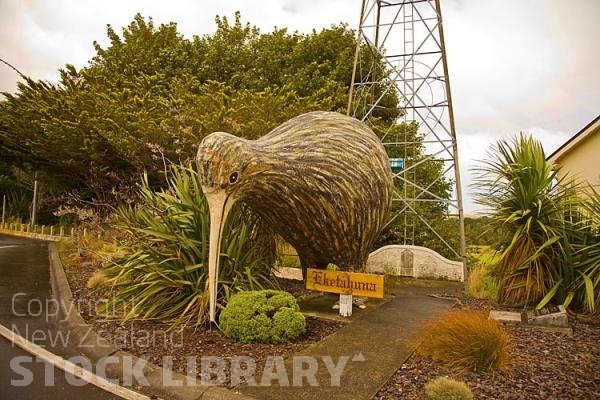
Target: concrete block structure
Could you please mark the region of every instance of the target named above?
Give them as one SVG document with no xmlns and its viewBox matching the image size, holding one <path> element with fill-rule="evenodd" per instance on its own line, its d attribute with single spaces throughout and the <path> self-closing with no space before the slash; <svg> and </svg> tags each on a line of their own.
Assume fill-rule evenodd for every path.
<svg viewBox="0 0 600 400">
<path fill-rule="evenodd" d="M 383 273 L 391 275 L 412 277 L 426 279 L 438 279 L 454 281 L 464 281 L 463 268 L 462 262 L 449 260 L 432 250 L 424 247 L 407 245 L 391 245 L 380 248 L 371 253 L 367 262 L 366 273 Z"/>
</svg>

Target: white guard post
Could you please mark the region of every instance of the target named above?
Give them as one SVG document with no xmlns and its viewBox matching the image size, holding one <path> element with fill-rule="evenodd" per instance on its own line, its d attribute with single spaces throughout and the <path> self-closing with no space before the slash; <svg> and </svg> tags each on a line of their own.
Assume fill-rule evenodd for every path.
<svg viewBox="0 0 600 400">
<path fill-rule="evenodd" d="M 351 293 L 350 295 L 340 294 L 339 303 L 339 312 L 341 316 L 346 317 L 350 317 L 352 314 L 353 299 Z"/>
</svg>

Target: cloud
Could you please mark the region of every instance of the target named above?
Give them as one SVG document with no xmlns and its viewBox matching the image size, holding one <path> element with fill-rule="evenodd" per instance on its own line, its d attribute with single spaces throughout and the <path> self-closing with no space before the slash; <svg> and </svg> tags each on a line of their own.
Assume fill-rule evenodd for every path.
<svg viewBox="0 0 600 400">
<path fill-rule="evenodd" d="M 599 114 L 600 94 L 600 54 L 597 40 L 600 36 L 600 26 L 597 22 L 600 12 L 600 2 L 596 0 L 579 0 L 575 2 L 565 2 L 554 0 L 544 4 L 544 13 L 547 17 L 554 33 L 554 39 L 558 43 L 560 51 L 552 62 L 558 62 L 562 68 L 557 80 L 551 84 L 551 94 L 545 107 L 554 114 L 555 123 L 563 129 L 568 129 L 574 120 L 578 128 L 582 127 Z"/>
<path fill-rule="evenodd" d="M 447 43 L 457 117 L 465 126 L 465 134 L 481 129 L 481 117 L 473 112 L 471 106 L 484 104 L 487 110 L 491 108 L 497 110 L 494 114 L 503 120 L 489 119 L 490 131 L 505 135 L 505 130 L 522 129 L 537 125 L 550 129 L 575 130 L 593 118 L 600 98 L 600 75 L 596 73 L 600 58 L 595 41 L 591 38 L 600 36 L 600 27 L 593 21 L 600 13 L 600 2 L 593 0 L 566 2 L 555 0 L 505 1 L 482 0 L 478 1 L 448 1 L 444 10 Z M 568 101 L 578 98 L 585 101 Z"/>
<path fill-rule="evenodd" d="M 600 37 L 600 28 L 595 21 L 600 13 L 600 2 L 593 0 L 566 2 L 558 0 L 500 1 L 490 0 L 468 1 L 449 0 L 443 3 L 444 21 L 457 131 L 466 211 L 472 213 L 480 208 L 474 204 L 473 194 L 468 185 L 473 179 L 473 168 L 478 160 L 487 159 L 487 151 L 498 139 L 513 136 L 521 132 L 528 133 L 543 143 L 548 155 L 599 114 L 600 98 L 600 57 L 594 37 Z"/>
<path fill-rule="evenodd" d="M 291 31 L 307 32 L 341 22 L 357 23 L 359 13 L 360 1 L 335 0 L 326 2 L 311 0 L 301 2 L 272 0 L 261 1 L 259 7 L 255 1 L 246 0 L 222 2 L 216 1 L 172 0 L 166 5 L 164 1 L 154 0 L 90 0 L 83 2 L 74 2 L 70 0 L 31 0 L 27 1 L 0 1 L 0 41 L 2 45 L 0 57 L 14 65 L 25 74 L 34 78 L 55 80 L 58 76 L 57 70 L 68 62 L 79 67 L 85 66 L 94 53 L 92 42 L 96 40 L 103 44 L 107 44 L 106 25 L 110 24 L 119 32 L 122 27 L 128 25 L 138 12 L 147 17 L 152 17 L 157 24 L 176 22 L 181 33 L 190 38 L 194 35 L 212 34 L 216 28 L 214 20 L 217 15 L 233 18 L 235 11 L 241 11 L 243 20 L 257 26 L 263 31 L 271 31 L 275 26 L 286 27 Z M 0 91 L 15 91 L 18 75 L 6 68 L 0 66 Z"/>
<path fill-rule="evenodd" d="M 542 19 L 533 24 L 539 11 L 535 1 L 520 2 L 519 6 L 511 6 L 509 0 L 503 2 L 485 0 L 464 2 L 454 8 L 451 1 L 445 16 L 445 25 L 450 72 L 453 85 L 453 94 L 457 123 L 465 126 L 460 131 L 466 134 L 479 131 L 484 127 L 497 134 L 505 134 L 530 125 L 532 119 L 531 108 L 546 98 L 548 83 L 556 79 L 559 67 L 556 63 L 547 63 L 558 51 L 556 43 L 548 38 L 551 32 L 549 25 Z M 484 110 L 483 115 L 479 114 L 478 110 Z"/>
<path fill-rule="evenodd" d="M 460 173 L 463 184 L 464 208 L 467 215 L 477 214 L 481 210 L 481 206 L 476 205 L 474 180 L 478 173 L 476 169 L 483 166 L 484 162 L 490 159 L 490 152 L 498 140 L 503 139 L 511 139 L 517 136 L 518 132 L 514 134 L 498 136 L 488 131 L 482 130 L 468 135 L 459 135 L 457 140 L 459 155 Z M 532 127 L 522 132 L 532 135 L 532 136 L 543 143 L 546 154 L 548 156 L 568 139 L 572 134 L 567 132 L 546 130 L 540 127 Z"/>
<path fill-rule="evenodd" d="M 4 1 L 0 3 L 0 15 L 2 16 L 0 22 L 0 43 L 2 43 L 0 50 L 0 58 L 9 63 L 26 75 L 45 77 L 56 68 L 56 60 L 40 57 L 33 56 L 34 50 L 31 45 L 31 40 L 23 35 L 24 27 L 28 22 L 27 4 L 23 2 L 10 2 Z M 0 65 L 0 90 L 14 90 L 17 81 L 19 77 L 17 73 L 4 65 Z M 32 33 L 37 35 L 37 31 Z"/>
</svg>

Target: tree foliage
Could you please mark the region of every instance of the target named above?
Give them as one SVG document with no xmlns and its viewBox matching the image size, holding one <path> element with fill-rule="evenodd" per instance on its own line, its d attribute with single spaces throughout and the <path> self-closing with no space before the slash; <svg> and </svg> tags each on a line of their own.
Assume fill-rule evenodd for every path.
<svg viewBox="0 0 600 400">
<path fill-rule="evenodd" d="M 498 226 L 495 224 L 490 224 L 491 217 L 483 215 L 478 217 L 465 217 L 464 221 L 465 227 L 465 236 L 467 245 L 488 246 L 494 246 L 498 245 L 501 238 L 506 236 L 506 234 L 503 230 L 503 226 Z"/>
<path fill-rule="evenodd" d="M 394 190 L 403 201 L 394 200 L 389 221 L 378 238 L 375 247 L 398 243 L 423 246 L 434 250 L 444 256 L 451 259 L 458 259 L 457 255 L 460 243 L 458 219 L 449 217 L 448 199 L 450 199 L 453 183 L 442 175 L 445 167 L 443 161 L 427 156 L 422 134 L 418 133 L 418 126 L 415 122 L 410 124 L 395 124 L 386 128 L 376 127 L 375 131 L 379 132 L 389 157 L 394 158 L 398 157 L 404 159 L 405 166 L 410 166 L 410 170 L 404 172 L 402 180 L 394 179 Z M 398 142 L 405 142 L 399 146 Z M 427 188 L 426 192 L 420 188 Z"/>
<path fill-rule="evenodd" d="M 309 110 L 341 110 L 345 108 L 351 77 L 355 40 L 354 33 L 343 24 L 305 35 L 278 29 L 262 35 L 257 28 L 242 23 L 238 12 L 232 24 L 226 17 L 216 18 L 217 29 L 214 34 L 186 39 L 178 33 L 176 23 L 158 25 L 138 14 L 120 35 L 110 26 L 106 27 L 109 44 L 106 48 L 94 42 L 95 54 L 88 66 L 79 70 L 68 64 L 60 72 L 59 83 L 29 80 L 19 83 L 17 94 L 5 93 L 5 100 L 0 103 L 0 146 L 12 165 L 27 171 L 47 171 L 46 183 L 56 185 L 68 192 L 74 190 L 79 198 L 107 203 L 125 199 L 133 193 L 136 178 L 146 170 L 151 184 L 162 181 L 165 161 L 184 162 L 194 156 L 197 144 L 206 134 L 221 130 L 252 139 L 261 136 L 283 121 Z"/>
</svg>

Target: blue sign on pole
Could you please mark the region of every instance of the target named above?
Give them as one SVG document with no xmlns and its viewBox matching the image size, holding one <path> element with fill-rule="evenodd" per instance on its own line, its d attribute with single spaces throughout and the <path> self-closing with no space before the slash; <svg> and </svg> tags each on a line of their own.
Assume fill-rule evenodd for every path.
<svg viewBox="0 0 600 400">
<path fill-rule="evenodd" d="M 389 158 L 389 164 L 392 170 L 402 170 L 404 167 L 404 159 L 402 158 Z"/>
</svg>

